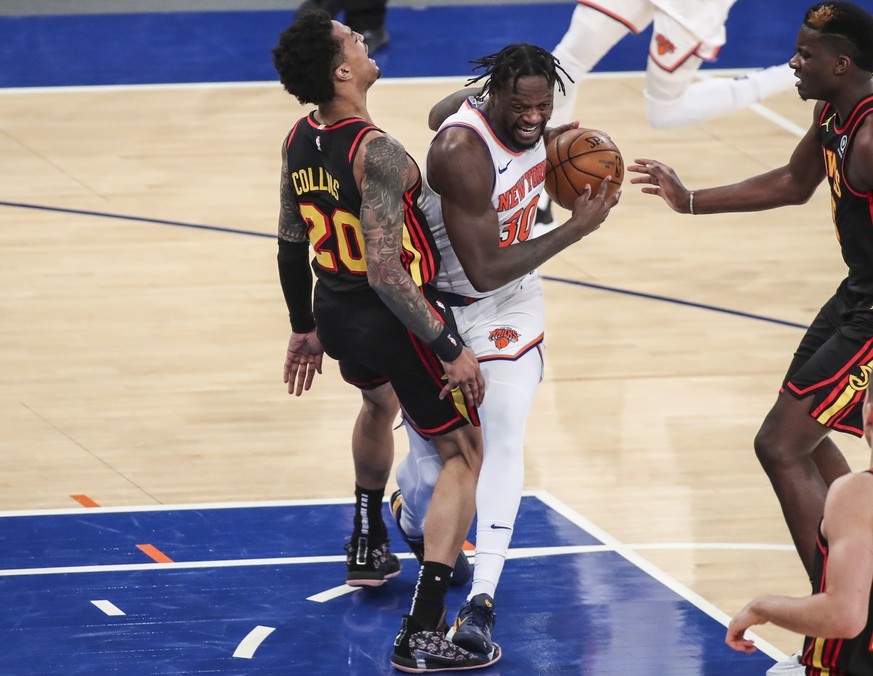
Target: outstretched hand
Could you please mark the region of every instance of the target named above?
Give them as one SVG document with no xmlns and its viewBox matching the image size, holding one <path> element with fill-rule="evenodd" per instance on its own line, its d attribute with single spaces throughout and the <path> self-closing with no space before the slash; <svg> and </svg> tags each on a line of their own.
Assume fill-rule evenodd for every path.
<svg viewBox="0 0 873 676">
<path fill-rule="evenodd" d="M 292 333 L 289 340 L 283 372 L 283 380 L 288 386 L 288 393 L 297 396 L 301 396 L 302 392 L 310 389 L 315 373 L 322 374 L 322 363 L 324 350 L 318 338 L 315 330 L 308 333 Z"/>
<path fill-rule="evenodd" d="M 640 184 L 646 186 L 641 189 L 643 193 L 661 196 L 674 211 L 681 213 L 689 213 L 689 192 L 684 186 L 672 168 L 660 162 L 650 159 L 635 159 L 635 164 L 627 166 L 627 170 L 641 175 L 631 179 L 631 184 Z"/>
</svg>

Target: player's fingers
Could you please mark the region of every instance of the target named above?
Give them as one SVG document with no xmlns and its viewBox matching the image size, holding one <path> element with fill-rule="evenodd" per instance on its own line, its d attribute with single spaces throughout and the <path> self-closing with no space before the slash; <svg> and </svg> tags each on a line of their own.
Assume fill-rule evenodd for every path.
<svg viewBox="0 0 873 676">
<path fill-rule="evenodd" d="M 643 175 L 645 176 L 640 176 L 631 178 L 630 182 L 633 184 L 637 184 L 652 183 L 652 177 L 648 175 Z"/>
<path fill-rule="evenodd" d="M 315 369 L 314 365 L 310 365 L 307 369 L 305 381 L 304 386 L 304 390 L 307 391 L 311 388 L 315 373 Z"/>
</svg>

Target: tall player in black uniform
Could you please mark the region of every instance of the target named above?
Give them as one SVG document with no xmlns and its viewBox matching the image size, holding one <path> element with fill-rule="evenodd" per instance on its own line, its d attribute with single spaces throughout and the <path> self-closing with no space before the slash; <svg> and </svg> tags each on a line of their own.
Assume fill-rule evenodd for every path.
<svg viewBox="0 0 873 676">
<path fill-rule="evenodd" d="M 866 676 L 873 673 L 873 456 L 868 470 L 838 478 L 831 486 L 826 499 L 823 518 L 817 531 L 817 546 L 812 581 L 812 595 L 804 598 L 764 595 L 755 598 L 732 619 L 726 634 L 726 643 L 736 650 L 751 653 L 756 649 L 752 640 L 744 638 L 745 629 L 769 622 L 806 636 L 799 660 L 808 676 Z M 867 386 L 866 400 L 862 410 L 865 438 L 873 450 L 873 380 Z"/>
<path fill-rule="evenodd" d="M 361 36 L 320 10 L 302 15 L 282 33 L 272 57 L 283 86 L 302 103 L 315 103 L 318 109 L 298 121 L 283 143 L 278 257 L 280 278 L 293 327 L 284 368 L 289 393 L 301 394 L 320 370 L 323 352 L 338 360 L 343 378 L 360 389 L 364 401 L 352 437 L 357 499 L 353 536 L 347 550 L 348 584 L 376 586 L 399 571 L 399 562 L 390 552 L 381 512 L 383 494 L 393 461 L 393 423 L 400 403 L 408 419 L 436 441 L 444 465 L 425 524 L 425 560 L 421 568 L 410 615 L 404 617 L 391 660 L 397 668 L 419 672 L 484 667 L 500 658 L 499 648 L 493 655 L 475 655 L 448 643 L 439 629 L 453 565 L 474 517 L 476 483 L 482 456 L 482 440 L 475 407 L 481 402 L 485 386 L 474 353 L 462 345 L 444 306 L 427 283 L 436 272 L 440 258 L 416 200 L 421 188 L 421 171 L 400 143 L 373 125 L 366 106 L 367 92 L 381 74 Z M 318 280 L 311 300 L 310 244 L 315 254 L 312 265 Z"/>
<path fill-rule="evenodd" d="M 678 213 L 704 214 L 761 210 L 807 202 L 825 177 L 831 186 L 832 214 L 848 275 L 817 315 L 797 349 L 776 402 L 765 419 L 755 439 L 755 451 L 776 492 L 795 545 L 808 574 L 812 575 L 816 548 L 815 532 L 823 511 L 827 488 L 836 478 L 850 471 L 846 460 L 828 435 L 832 429 L 862 436 L 861 407 L 873 360 L 873 127 L 873 16 L 849 2 L 822 2 L 808 9 L 796 41 L 796 52 L 789 63 L 794 70 L 801 99 L 817 99 L 812 124 L 785 166 L 735 184 L 702 190 L 687 190 L 670 167 L 651 159 L 638 159 L 628 169 L 642 175 L 631 180 L 644 185 L 642 192 L 660 196 Z"/>
</svg>

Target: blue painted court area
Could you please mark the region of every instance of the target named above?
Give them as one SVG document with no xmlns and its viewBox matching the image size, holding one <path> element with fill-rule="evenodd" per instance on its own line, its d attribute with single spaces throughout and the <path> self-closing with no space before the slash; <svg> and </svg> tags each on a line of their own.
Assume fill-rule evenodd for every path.
<svg viewBox="0 0 873 676">
<path fill-rule="evenodd" d="M 24 87 L 256 81 L 276 81 L 269 53 L 279 34 L 293 20 L 294 10 L 280 11 L 183 12 L 0 17 L 0 87 Z M 385 77 L 467 76 L 471 71 L 469 60 L 490 54 L 513 42 L 530 42 L 551 50 L 566 32 L 575 3 L 569 1 L 553 3 L 410 7 L 388 5 L 387 26 L 393 39 L 387 49 L 375 55 Z M 805 6 L 790 0 L 737 0 L 727 23 L 728 42 L 715 62 L 705 67 L 750 68 L 784 63 L 792 55 L 796 34 Z M 637 36 L 628 36 L 596 67 L 595 71 L 643 71 L 650 35 L 649 31 Z"/>
<path fill-rule="evenodd" d="M 341 546 L 352 520 L 352 504 L 291 503 L 278 505 L 204 506 L 136 510 L 102 509 L 2 515 L 0 526 L 4 547 L 0 554 L 0 625 L 4 646 L 0 654 L 0 673 L 5 676 L 206 674 L 330 676 L 396 674 L 388 660 L 401 615 L 408 611 L 418 569 L 393 530 L 395 549 L 403 555 L 404 571 L 381 588 L 354 591 L 343 584 L 345 569 Z M 483 673 L 511 675 L 646 674 L 762 675 L 775 660 L 762 653 L 749 656 L 733 652 L 723 644 L 724 626 L 684 596 L 680 587 L 636 566 L 632 558 L 592 535 L 566 511 L 540 495 L 524 496 L 512 551 L 498 589 L 495 637 L 504 649 L 504 659 Z M 448 601 L 450 617 L 463 601 L 463 591 L 452 589 Z M 155 563 L 154 551 L 171 562 Z"/>
</svg>

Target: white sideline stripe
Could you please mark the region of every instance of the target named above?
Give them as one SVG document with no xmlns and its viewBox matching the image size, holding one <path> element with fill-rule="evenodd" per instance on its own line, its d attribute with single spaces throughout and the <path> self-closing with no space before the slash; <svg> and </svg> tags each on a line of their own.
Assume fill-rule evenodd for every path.
<svg viewBox="0 0 873 676">
<path fill-rule="evenodd" d="M 103 92 L 188 89 L 251 89 L 268 88 L 282 91 L 280 83 L 276 80 L 260 81 L 179 83 L 168 83 L 127 85 L 102 85 L 27 87 L 16 87 L 0 88 L 0 95 L 52 93 Z M 415 84 L 456 84 L 461 88 L 470 76 L 469 72 L 452 76 L 380 78 L 380 83 L 392 85 Z M 613 71 L 613 72 L 586 73 L 585 79 L 614 79 L 632 77 L 645 78 L 645 71 Z M 706 75 L 697 74 L 700 78 L 712 75 L 723 75 L 734 76 L 758 69 L 751 68 L 747 69 L 706 69 Z"/>
<path fill-rule="evenodd" d="M 93 600 L 90 602 L 99 609 L 109 616 L 122 616 L 126 615 L 124 611 L 121 610 L 111 602 L 107 600 Z"/>
<path fill-rule="evenodd" d="M 766 119 L 772 122 L 786 131 L 798 137 L 803 137 L 806 133 L 807 129 L 799 126 L 764 105 L 759 103 L 750 105 L 750 109 Z"/>
<path fill-rule="evenodd" d="M 294 565 L 320 563 L 337 563 L 346 561 L 345 555 L 288 557 L 224 560 L 213 560 L 161 563 L 115 564 L 34 568 L 0 569 L 0 577 L 88 573 L 123 572 L 129 571 L 194 569 L 276 565 Z M 643 550 L 703 550 L 708 549 L 731 550 L 795 551 L 791 545 L 775 545 L 747 543 L 675 543 L 626 545 L 619 543 L 613 545 L 600 535 L 601 531 L 588 530 L 591 534 L 607 544 L 597 545 L 553 546 L 509 549 L 507 558 L 512 559 L 614 551 L 624 556 L 622 551 Z M 401 559 L 414 559 L 411 553 L 396 554 Z M 554 504 L 547 503 L 543 493 L 539 498 L 558 512 Z M 584 523 L 573 521 L 586 530 L 590 527 Z M 590 529 L 597 528 L 591 523 Z M 467 558 L 474 558 L 471 553 Z M 567 514 L 562 514 L 571 520 Z"/>
<path fill-rule="evenodd" d="M 306 600 L 322 603 L 329 601 L 342 596 L 362 589 L 362 587 L 354 587 L 344 584 L 339 586 L 338 586 L 313 595 L 306 598 Z"/>
<path fill-rule="evenodd" d="M 639 550 L 731 550 L 776 551 L 796 552 L 794 545 L 765 544 L 755 543 L 649 543 L 647 544 L 635 544 L 627 545 L 630 549 Z"/>
<path fill-rule="evenodd" d="M 269 501 L 193 503 L 105 507 L 80 507 L 36 510 L 0 511 L 0 518 L 25 516 L 29 517 L 34 516 L 79 515 L 90 513 L 126 513 L 180 511 L 211 509 L 233 509 L 267 507 L 312 506 L 354 504 L 355 498 L 333 498 L 329 499 L 308 499 Z"/>
<path fill-rule="evenodd" d="M 234 658 L 251 659 L 259 646 L 276 628 L 258 625 L 240 642 L 233 654 Z"/>
<path fill-rule="evenodd" d="M 606 544 L 611 546 L 615 552 L 658 581 L 722 624 L 726 627 L 732 618 L 696 593 L 670 576 L 625 545 L 573 510 L 546 491 L 536 491 L 532 494 L 560 514 Z M 777 661 L 787 660 L 787 655 L 768 642 L 762 639 L 751 631 L 747 631 L 746 636 L 753 639 L 758 649 Z"/>
<path fill-rule="evenodd" d="M 0 577 L 9 577 L 33 575 L 85 573 L 122 572 L 129 571 L 214 568 L 220 568 L 273 565 L 285 565 L 336 562 L 345 561 L 346 556 L 313 556 L 311 557 L 293 557 L 227 560 L 215 560 L 165 563 L 121 564 L 20 569 L 0 569 Z"/>
</svg>

